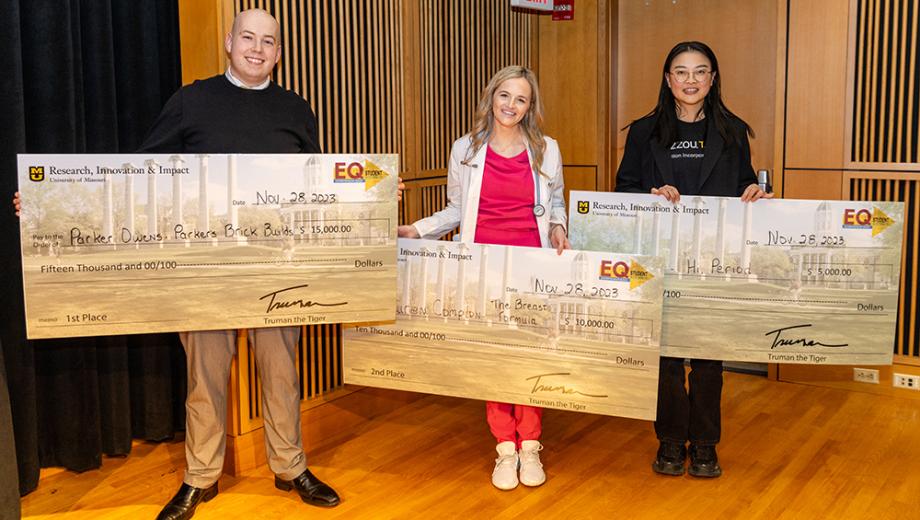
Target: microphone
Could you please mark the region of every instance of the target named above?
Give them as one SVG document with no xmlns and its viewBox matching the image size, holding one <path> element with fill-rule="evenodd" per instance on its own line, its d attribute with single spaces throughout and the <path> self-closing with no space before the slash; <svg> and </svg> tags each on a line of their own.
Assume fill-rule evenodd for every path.
<svg viewBox="0 0 920 520">
<path fill-rule="evenodd" d="M 759 187 L 766 193 L 772 192 L 772 187 L 770 183 L 769 174 L 769 170 L 765 169 L 761 169 L 757 171 L 757 182 Z"/>
</svg>

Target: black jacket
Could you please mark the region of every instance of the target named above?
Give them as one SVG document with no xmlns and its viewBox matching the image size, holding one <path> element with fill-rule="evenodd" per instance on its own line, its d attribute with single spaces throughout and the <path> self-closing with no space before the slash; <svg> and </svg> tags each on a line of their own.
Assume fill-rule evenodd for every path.
<svg viewBox="0 0 920 520">
<path fill-rule="evenodd" d="M 741 120 L 734 119 L 730 122 L 736 127 L 737 135 L 744 135 L 740 145 L 727 145 L 710 118 L 706 132 L 704 155 L 700 173 L 698 189 L 693 193 L 681 193 L 681 195 L 725 196 L 740 196 L 749 185 L 757 182 L 751 163 L 750 146 Z M 631 125 L 628 132 L 624 156 L 618 169 L 615 191 L 624 192 L 649 193 L 652 188 L 658 188 L 664 185 L 678 185 L 672 174 L 672 166 L 668 148 L 658 143 L 653 136 L 653 116 L 648 116 L 637 121 Z"/>
</svg>

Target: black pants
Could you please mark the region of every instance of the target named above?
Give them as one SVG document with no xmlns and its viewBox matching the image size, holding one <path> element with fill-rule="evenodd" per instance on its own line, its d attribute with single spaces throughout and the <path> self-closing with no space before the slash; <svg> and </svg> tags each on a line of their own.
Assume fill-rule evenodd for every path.
<svg viewBox="0 0 920 520">
<path fill-rule="evenodd" d="M 655 429 L 658 440 L 680 443 L 690 442 L 701 445 L 714 445 L 719 442 L 721 430 L 721 415 L 720 406 L 722 383 L 722 361 L 692 359 L 689 377 L 689 393 L 685 385 L 684 359 L 670 357 L 661 357 Z"/>
</svg>

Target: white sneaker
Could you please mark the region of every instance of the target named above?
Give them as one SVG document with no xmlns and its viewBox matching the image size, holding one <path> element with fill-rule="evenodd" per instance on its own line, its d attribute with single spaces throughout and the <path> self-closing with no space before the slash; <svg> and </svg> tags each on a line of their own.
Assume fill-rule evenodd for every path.
<svg viewBox="0 0 920 520">
<path fill-rule="evenodd" d="M 492 476 L 492 484 L 497 488 L 503 490 L 511 490 L 518 486 L 518 455 L 514 442 L 507 441 L 499 443 L 495 448 L 499 456 L 496 460 Z"/>
<path fill-rule="evenodd" d="M 540 458 L 539 453 L 543 448 L 542 444 L 536 440 L 525 440 L 522 443 L 519 455 L 520 465 L 520 483 L 532 487 L 541 485 L 545 482 L 546 476 Z"/>
</svg>

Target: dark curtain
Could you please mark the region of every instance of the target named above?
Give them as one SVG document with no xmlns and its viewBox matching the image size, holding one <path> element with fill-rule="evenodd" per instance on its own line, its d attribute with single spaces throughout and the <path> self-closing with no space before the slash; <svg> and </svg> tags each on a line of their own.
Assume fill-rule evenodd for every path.
<svg viewBox="0 0 920 520">
<path fill-rule="evenodd" d="M 13 432 L 2 349 L 0 349 L 0 484 L 0 519 L 12 519 L 20 517 L 20 509 L 19 492 L 15 485 L 18 479 L 17 462 L 15 451 Z"/>
<path fill-rule="evenodd" d="M 8 384 L 20 494 L 28 493 L 37 486 L 40 467 L 63 466 L 77 472 L 99 467 L 102 455 L 127 455 L 133 437 L 151 440 L 167 439 L 184 426 L 185 360 L 176 334 L 26 341 L 24 324 L 18 222 L 9 203 L 16 188 L 16 153 L 130 153 L 137 148 L 164 103 L 180 84 L 177 0 L 6 0 L 0 12 L 0 38 L 10 67 L 0 77 L 0 99 L 4 103 L 0 128 L 0 229 L 5 267 L 0 275 L 7 301 L 2 307 L 0 337 L 6 368 L 4 386 Z M 1 486 L 15 488 L 16 476 L 2 475 Z M 129 304 L 144 305 L 142 294 Z M 0 440 L 5 432 L 0 414 Z M 14 457 L 0 451 L 0 458 Z M 9 449 L 5 441 L 0 450 Z"/>
</svg>

